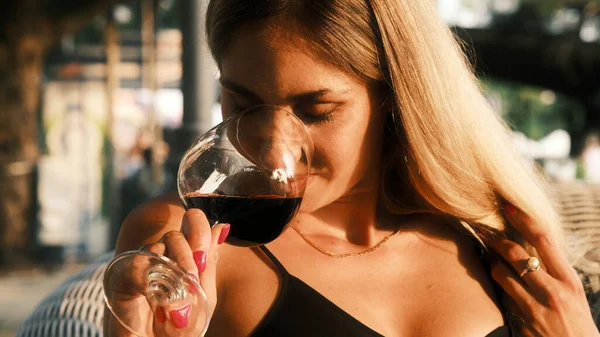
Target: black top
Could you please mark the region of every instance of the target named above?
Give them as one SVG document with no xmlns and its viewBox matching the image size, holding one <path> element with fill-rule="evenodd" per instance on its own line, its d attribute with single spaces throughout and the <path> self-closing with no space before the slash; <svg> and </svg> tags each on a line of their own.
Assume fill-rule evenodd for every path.
<svg viewBox="0 0 600 337">
<path fill-rule="evenodd" d="M 319 336 L 334 337 L 381 337 L 383 336 L 357 320 L 301 280 L 290 274 L 265 246 L 259 247 L 280 271 L 282 276 L 282 284 L 279 293 L 272 306 L 250 337 L 278 337 L 282 336 L 291 337 Z M 511 337 L 508 327 L 502 326 L 484 337 Z"/>
</svg>

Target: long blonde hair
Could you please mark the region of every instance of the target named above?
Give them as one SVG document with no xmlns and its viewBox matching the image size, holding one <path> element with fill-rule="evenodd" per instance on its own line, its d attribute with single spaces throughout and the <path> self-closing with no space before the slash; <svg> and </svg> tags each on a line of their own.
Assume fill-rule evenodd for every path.
<svg viewBox="0 0 600 337">
<path fill-rule="evenodd" d="M 545 190 L 545 185 L 535 172 L 526 167 L 512 144 L 508 127 L 489 106 L 462 50 L 449 28 L 439 17 L 431 0 L 225 0 L 212 0 L 209 5 L 206 24 L 208 39 L 213 54 L 218 64 L 233 36 L 243 25 L 263 22 L 272 18 L 282 18 L 294 24 L 313 43 L 315 51 L 335 65 L 370 85 L 379 85 L 389 91 L 389 98 L 392 102 L 388 118 L 392 125 L 387 131 L 381 190 L 382 200 L 388 209 L 395 214 L 426 213 L 440 215 L 465 228 L 484 245 L 489 233 L 505 230 L 507 225 L 501 216 L 500 200 L 506 200 L 525 213 L 562 245 L 562 232 L 559 218 Z M 512 238 L 520 242 L 533 256 L 536 251 L 514 232 Z"/>
</svg>

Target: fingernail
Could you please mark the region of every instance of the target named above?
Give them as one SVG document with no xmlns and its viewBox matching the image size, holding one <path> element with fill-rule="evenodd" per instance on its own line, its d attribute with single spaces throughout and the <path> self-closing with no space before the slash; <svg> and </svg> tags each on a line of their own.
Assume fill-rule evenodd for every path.
<svg viewBox="0 0 600 337">
<path fill-rule="evenodd" d="M 200 273 L 204 272 L 206 268 L 206 253 L 204 250 L 201 250 L 193 252 L 193 258 L 195 262 L 199 272 Z"/>
<path fill-rule="evenodd" d="M 225 242 L 226 239 L 230 231 L 230 224 L 226 224 L 221 231 L 218 241 L 218 243 L 219 245 Z"/>
<path fill-rule="evenodd" d="M 171 311 L 169 316 L 170 316 L 171 321 L 175 327 L 175 328 L 180 329 L 186 328 L 188 324 L 188 317 L 190 310 L 190 306 L 189 305 L 177 310 L 173 310 Z"/>
<path fill-rule="evenodd" d="M 504 213 L 509 216 L 515 215 L 518 211 L 518 210 L 515 206 L 508 202 L 503 202 L 503 205 L 502 205 Z"/>
<path fill-rule="evenodd" d="M 162 307 L 157 307 L 155 314 L 156 315 L 156 319 L 161 323 L 165 323 L 166 321 L 166 317 L 164 311 Z"/>
</svg>

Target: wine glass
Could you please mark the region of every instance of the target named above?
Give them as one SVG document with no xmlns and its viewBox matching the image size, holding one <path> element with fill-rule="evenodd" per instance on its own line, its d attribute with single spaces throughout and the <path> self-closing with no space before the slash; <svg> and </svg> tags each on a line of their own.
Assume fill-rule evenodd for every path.
<svg viewBox="0 0 600 337">
<path fill-rule="evenodd" d="M 299 209 L 309 176 L 313 150 L 313 143 L 306 127 L 293 113 L 275 106 L 259 105 L 238 113 L 219 124 L 195 141 L 183 156 L 179 167 L 177 179 L 179 196 L 186 209 L 197 208 L 203 210 L 212 227 L 218 223 L 230 223 L 230 232 L 226 242 L 240 246 L 254 246 L 266 244 L 277 238 L 286 228 Z M 169 258 L 141 250 L 121 253 L 111 261 L 104 275 L 103 286 L 105 300 L 114 317 L 129 331 L 139 336 L 203 336 L 207 329 L 210 316 L 206 294 L 196 279 Z"/>
</svg>

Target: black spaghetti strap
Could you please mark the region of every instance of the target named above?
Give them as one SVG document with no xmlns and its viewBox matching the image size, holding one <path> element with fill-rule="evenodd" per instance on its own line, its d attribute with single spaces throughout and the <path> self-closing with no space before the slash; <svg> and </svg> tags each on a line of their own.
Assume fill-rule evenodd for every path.
<svg viewBox="0 0 600 337">
<path fill-rule="evenodd" d="M 259 246 L 259 247 L 275 265 L 282 273 L 284 276 L 288 276 L 289 274 L 285 268 L 279 261 L 266 247 L 267 246 L 261 245 L 263 246 Z"/>
</svg>

